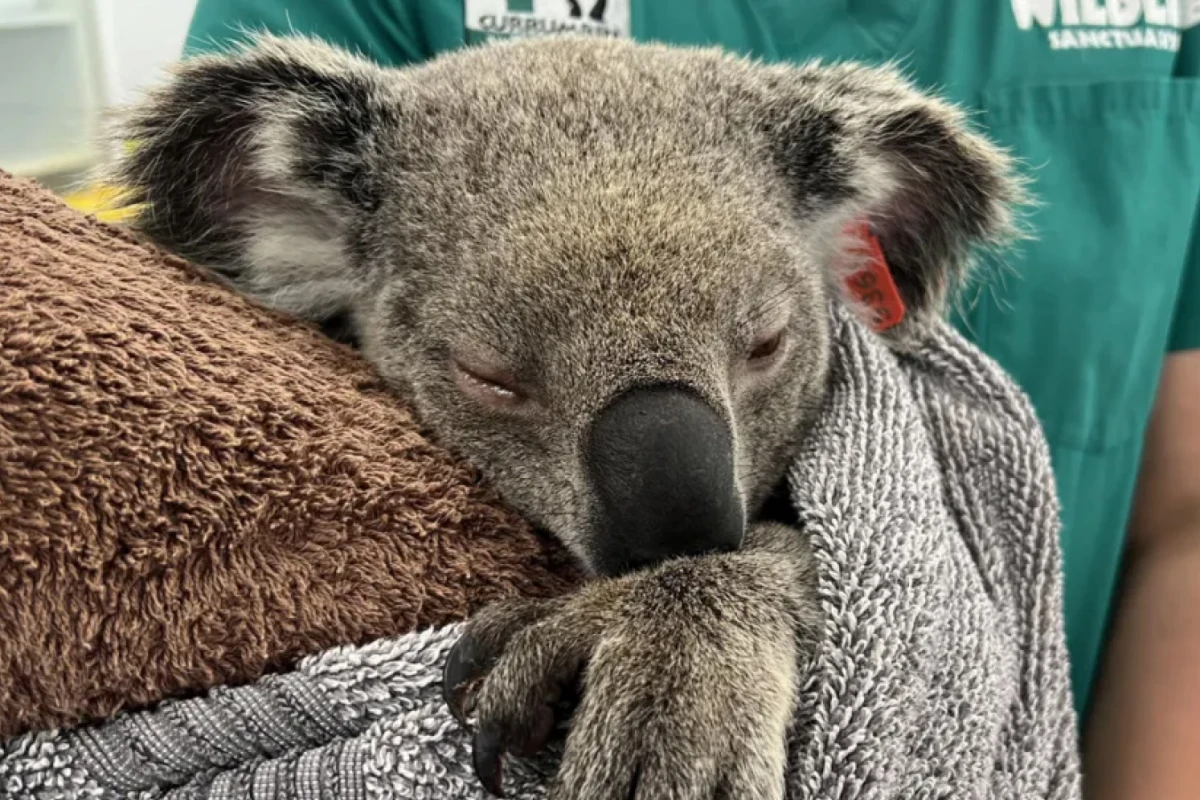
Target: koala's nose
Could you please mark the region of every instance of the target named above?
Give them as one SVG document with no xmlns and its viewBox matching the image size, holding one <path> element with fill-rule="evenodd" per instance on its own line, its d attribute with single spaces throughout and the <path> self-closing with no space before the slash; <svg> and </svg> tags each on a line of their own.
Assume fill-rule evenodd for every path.
<svg viewBox="0 0 1200 800">
<path fill-rule="evenodd" d="M 595 569 L 602 574 L 618 574 L 654 564 L 673 557 L 735 550 L 741 545 L 745 524 L 743 506 L 735 481 L 733 445 L 729 427 L 717 411 L 691 391 L 675 386 L 651 386 L 635 388 L 617 397 L 597 415 L 589 432 L 585 451 L 589 476 L 598 504 L 589 547 Z"/>
</svg>

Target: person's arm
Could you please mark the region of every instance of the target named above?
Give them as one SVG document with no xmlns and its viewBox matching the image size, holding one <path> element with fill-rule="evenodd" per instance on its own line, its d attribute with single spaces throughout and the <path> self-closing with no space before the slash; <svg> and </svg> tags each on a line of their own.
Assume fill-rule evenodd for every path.
<svg viewBox="0 0 1200 800">
<path fill-rule="evenodd" d="M 1167 357 L 1147 438 L 1130 531 L 1123 586 L 1084 741 L 1085 796 L 1090 800 L 1194 800 L 1200 796 L 1200 349 L 1175 352 Z"/>
</svg>

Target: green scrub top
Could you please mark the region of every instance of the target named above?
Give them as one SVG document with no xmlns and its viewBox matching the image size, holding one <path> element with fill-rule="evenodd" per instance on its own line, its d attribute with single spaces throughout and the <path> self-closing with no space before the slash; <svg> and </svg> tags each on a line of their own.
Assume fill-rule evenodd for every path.
<svg viewBox="0 0 1200 800">
<path fill-rule="evenodd" d="M 1006 256 L 1004 267 L 961 299 L 955 324 L 1008 370 L 1031 397 L 1048 435 L 1062 504 L 1066 623 L 1077 706 L 1083 714 L 1106 631 L 1147 422 L 1164 358 L 1169 351 L 1200 347 L 1200 237 L 1196 236 L 1200 176 L 1200 5 L 1177 0 L 706 0 L 199 0 L 187 45 L 188 52 L 212 51 L 250 29 L 314 34 L 394 66 L 409 63 L 492 36 L 577 30 L 682 44 L 714 44 L 768 60 L 842 59 L 899 61 L 918 82 L 974 110 L 977 124 L 1020 157 L 1041 205 L 1030 218 L 1038 238 Z"/>
</svg>

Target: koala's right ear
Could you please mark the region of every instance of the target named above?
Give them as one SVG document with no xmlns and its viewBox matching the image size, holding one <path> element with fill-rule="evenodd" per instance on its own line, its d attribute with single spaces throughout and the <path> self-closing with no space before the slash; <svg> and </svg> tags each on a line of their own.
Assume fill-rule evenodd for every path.
<svg viewBox="0 0 1200 800">
<path fill-rule="evenodd" d="M 898 343 L 930 321 L 942 318 L 949 300 L 969 275 L 977 250 L 1004 245 L 1020 237 L 1017 211 L 1028 201 L 1011 156 L 971 127 L 963 110 L 919 89 L 893 67 L 814 63 L 797 67 L 771 67 L 763 84 L 766 110 L 760 127 L 767 133 L 774 158 L 801 211 L 811 216 L 849 214 L 853 223 L 865 223 L 879 241 L 908 314 L 888 337 Z M 855 237 L 846 237 L 844 245 L 861 246 Z M 845 276 L 835 271 L 839 286 Z"/>
<path fill-rule="evenodd" d="M 389 102 L 386 70 L 371 63 L 311 39 L 261 36 L 232 53 L 197 57 L 180 63 L 168 82 L 119 119 L 114 132 L 124 152 L 108 178 L 123 191 L 122 202 L 141 205 L 134 224 L 160 245 L 228 279 L 242 291 L 268 305 L 319 321 L 347 309 L 362 287 L 356 285 L 352 236 L 356 223 L 380 203 L 382 170 L 372 168 L 398 124 L 396 106 Z"/>
</svg>

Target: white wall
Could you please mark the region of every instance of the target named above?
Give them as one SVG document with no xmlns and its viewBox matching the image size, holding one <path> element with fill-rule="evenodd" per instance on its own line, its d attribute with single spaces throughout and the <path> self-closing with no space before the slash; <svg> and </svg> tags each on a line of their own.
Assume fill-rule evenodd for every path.
<svg viewBox="0 0 1200 800">
<path fill-rule="evenodd" d="M 106 101 L 111 104 L 123 104 L 135 99 L 140 90 L 160 79 L 163 67 L 180 57 L 186 33 L 195 5 L 195 0 L 94 0 L 105 63 Z"/>
</svg>

